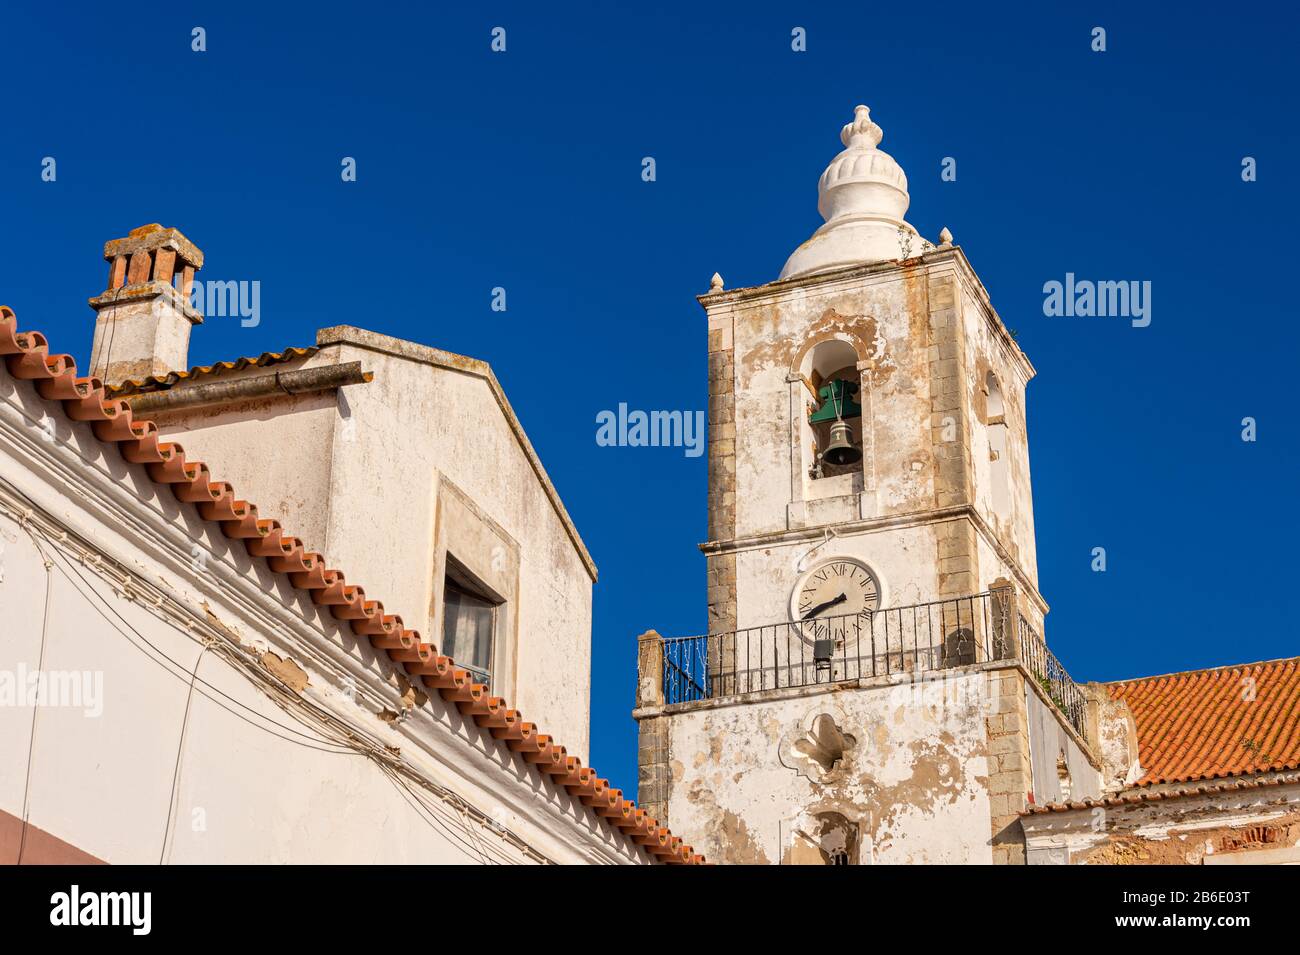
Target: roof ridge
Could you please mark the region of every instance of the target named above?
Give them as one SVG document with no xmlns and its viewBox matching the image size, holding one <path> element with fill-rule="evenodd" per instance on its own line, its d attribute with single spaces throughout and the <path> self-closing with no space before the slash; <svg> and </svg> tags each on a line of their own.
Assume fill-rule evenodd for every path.
<svg viewBox="0 0 1300 955">
<path fill-rule="evenodd" d="M 1223 670 L 1229 670 L 1283 663 L 1295 663 L 1300 664 L 1300 655 L 1296 656 L 1221 665 L 1211 667 L 1197 668 L 1154 675 L 1107 681 L 1102 681 L 1102 686 L 1110 687 L 1171 678 L 1181 676 L 1188 676 L 1211 673 Z"/>
<path fill-rule="evenodd" d="M 320 350 L 319 345 L 305 346 L 287 346 L 279 352 L 263 352 L 258 355 L 240 357 L 229 361 L 222 360 L 214 361 L 207 365 L 195 365 L 186 370 L 178 370 L 136 378 L 127 379 L 112 385 L 104 385 L 105 391 L 109 396 L 127 398 L 154 391 L 170 389 L 184 382 L 232 371 L 240 371 L 252 367 L 264 367 L 310 357 Z"/>
<path fill-rule="evenodd" d="M 598 580 L 598 572 L 594 561 L 574 522 L 525 430 L 489 361 L 448 351 L 408 339 L 403 339 L 353 325 L 343 324 L 317 330 L 316 348 L 345 345 L 476 377 L 485 382 L 534 473 L 540 482 L 553 510 L 560 521 L 593 583 Z"/>
<path fill-rule="evenodd" d="M 236 498 L 231 484 L 215 480 L 204 462 L 186 460 L 182 446 L 164 441 L 154 420 L 136 419 L 128 401 L 109 395 L 97 377 L 79 378 L 71 355 L 51 355 L 46 337 L 40 332 L 19 333 L 14 311 L 0 305 L 0 353 L 12 378 L 32 383 L 40 398 L 59 404 L 64 415 L 74 422 L 88 423 L 99 442 L 116 445 L 126 462 L 142 466 L 153 483 L 170 486 L 178 501 L 193 504 L 200 519 L 217 527 L 231 541 L 244 543 L 251 558 L 265 558 L 270 571 L 287 579 L 294 589 L 306 592 L 322 614 L 326 610 L 358 638 L 367 637 L 376 650 L 385 650 L 394 664 L 441 696 L 511 753 L 518 753 L 558 790 L 562 789 L 653 858 L 672 864 L 703 864 L 705 859 L 669 830 L 574 757 L 500 698 L 488 695 L 488 686 L 473 682 L 472 675 L 404 625 L 399 615 L 386 614 L 381 602 L 367 598 L 363 588 L 346 582 L 342 571 L 326 568 L 323 555 L 305 550 L 301 541 L 285 533 L 279 521 L 258 518 L 256 505 Z"/>
<path fill-rule="evenodd" d="M 1022 817 L 1047 813 L 1104 807 L 1109 808 L 1177 798 L 1300 783 L 1300 775 L 1291 771 L 1300 766 L 1260 771 L 1252 777 L 1229 779 L 1219 782 L 1213 781 L 1221 777 L 1204 777 L 1195 784 L 1169 790 L 1153 790 L 1150 783 L 1129 786 L 1107 795 L 1082 799 L 1031 805 L 1020 813 Z"/>
</svg>

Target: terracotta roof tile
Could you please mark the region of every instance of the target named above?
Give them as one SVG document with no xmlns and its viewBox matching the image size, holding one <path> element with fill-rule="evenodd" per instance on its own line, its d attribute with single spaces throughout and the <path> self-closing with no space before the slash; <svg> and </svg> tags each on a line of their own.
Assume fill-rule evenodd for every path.
<svg viewBox="0 0 1300 955">
<path fill-rule="evenodd" d="M 1167 675 L 1108 684 L 1107 689 L 1112 699 L 1123 699 L 1131 708 L 1137 729 L 1140 762 L 1145 774 L 1137 785 L 1209 779 L 1300 768 L 1300 657 Z"/>
<path fill-rule="evenodd" d="M 1025 816 L 1098 808 L 1113 808 L 1207 794 L 1223 794 L 1300 783 L 1300 774 L 1282 774 L 1273 776 L 1239 778 L 1219 783 L 1204 783 L 1167 790 L 1155 790 L 1137 787 L 1131 787 L 1107 796 L 1030 806 L 1019 814 Z"/>
<path fill-rule="evenodd" d="M 157 375 L 144 379 L 130 379 L 104 388 L 109 397 L 127 396 L 169 389 L 180 383 L 219 377 L 227 373 L 241 371 L 250 367 L 265 367 L 311 356 L 319 350 L 316 346 L 304 348 L 291 347 L 279 352 L 266 352 L 258 356 L 242 357 L 232 361 L 221 361 L 208 366 L 196 366 L 187 371 L 173 372 L 163 375 Z"/>
<path fill-rule="evenodd" d="M 502 699 L 488 695 L 488 687 L 473 682 L 472 675 L 404 625 L 400 616 L 386 613 L 382 603 L 368 598 L 361 587 L 346 582 L 341 571 L 326 568 L 322 555 L 308 551 L 275 520 L 258 519 L 256 505 L 237 499 L 231 485 L 214 479 L 203 462 L 187 461 L 180 445 L 162 441 L 154 421 L 135 419 L 128 403 L 113 396 L 97 378 L 78 378 L 72 356 L 50 354 L 46 337 L 38 332 L 19 333 L 13 311 L 0 305 L 0 352 L 12 377 L 32 382 L 43 399 L 59 401 L 70 419 L 90 423 L 99 440 L 116 444 L 126 461 L 144 465 L 154 482 L 170 485 L 177 499 L 195 504 L 202 519 L 219 524 L 226 537 L 244 541 L 251 556 L 266 559 L 271 571 L 286 575 L 295 588 L 309 593 L 314 603 L 327 608 L 335 618 L 347 622 L 357 638 L 366 639 L 434 691 L 551 779 L 659 861 L 674 864 L 703 864 L 706 860 L 593 772 L 533 724 L 526 721 Z M 283 352 L 240 361 L 250 364 L 288 360 Z M 185 374 L 212 373 L 213 366 Z M 239 363 L 224 363 L 231 370 Z"/>
</svg>

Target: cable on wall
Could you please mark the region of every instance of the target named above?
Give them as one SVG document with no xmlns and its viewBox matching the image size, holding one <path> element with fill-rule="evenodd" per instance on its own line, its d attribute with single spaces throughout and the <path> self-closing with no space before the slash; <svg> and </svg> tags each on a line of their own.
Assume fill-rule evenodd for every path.
<svg viewBox="0 0 1300 955">
<path fill-rule="evenodd" d="M 38 654 L 37 672 L 38 676 L 37 695 L 33 710 L 26 763 L 22 812 L 22 821 L 16 865 L 22 864 L 29 827 L 30 811 L 30 792 L 36 732 L 41 700 L 42 685 L 38 679 L 43 670 L 43 663 L 47 640 L 50 611 L 51 571 L 52 563 L 40 545 L 38 538 L 26 521 L 22 521 L 19 526 L 28 534 L 41 557 L 45 573 L 45 587 L 40 644 Z"/>
<path fill-rule="evenodd" d="M 231 641 L 231 637 L 194 618 L 182 604 L 176 613 L 170 599 L 160 594 L 141 604 L 174 629 L 192 639 L 200 639 L 195 630 L 209 630 L 210 650 L 219 654 L 290 716 L 302 723 L 309 720 L 324 738 L 313 736 L 276 722 L 225 693 L 166 654 L 126 620 L 95 588 L 62 550 L 72 550 L 83 566 L 91 567 L 125 593 L 128 600 L 147 596 L 151 586 L 116 564 L 114 576 L 96 551 L 75 541 L 68 530 L 46 515 L 46 519 L 61 530 L 57 537 L 35 526 L 31 518 L 38 508 L 21 490 L 0 478 L 0 486 L 6 487 L 33 508 L 25 516 L 0 503 L 0 511 L 39 533 L 51 546 L 62 567 L 51 561 L 48 567 L 59 571 L 115 631 L 171 676 L 189 681 L 193 690 L 248 724 L 281 739 L 311 749 L 343 755 L 361 755 L 370 759 L 430 815 L 434 808 L 414 794 L 407 780 L 432 794 L 458 817 L 466 835 L 458 838 L 446 823 L 436 823 L 426 814 L 419 815 L 425 823 L 465 849 L 465 836 L 472 841 L 469 849 L 482 853 L 478 833 L 467 825 L 472 818 L 479 828 L 488 827 L 504 842 L 536 863 L 551 864 L 555 862 L 521 837 L 450 790 L 432 782 L 384 746 L 359 737 L 353 727 L 330 712 L 296 693 L 259 665 L 247 649 Z M 302 738 L 294 739 L 254 721 L 221 701 L 218 697 L 281 730 Z"/>
<path fill-rule="evenodd" d="M 168 846 L 172 820 L 175 804 L 185 741 L 196 684 L 199 667 L 212 645 L 212 640 L 206 640 L 197 658 L 192 672 L 180 729 L 175 763 L 168 803 L 168 811 L 163 833 L 162 847 L 160 851 L 159 865 L 164 863 Z"/>
</svg>

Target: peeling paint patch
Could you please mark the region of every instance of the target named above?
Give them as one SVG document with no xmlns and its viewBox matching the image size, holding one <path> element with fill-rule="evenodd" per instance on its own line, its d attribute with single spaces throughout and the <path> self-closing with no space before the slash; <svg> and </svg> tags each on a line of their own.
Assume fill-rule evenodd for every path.
<svg viewBox="0 0 1300 955">
<path fill-rule="evenodd" d="M 307 673 L 290 658 L 282 658 L 267 650 L 259 657 L 259 662 L 271 673 L 297 693 L 301 693 L 309 684 Z"/>
<path fill-rule="evenodd" d="M 989 839 L 990 799 L 987 784 L 987 741 L 982 697 L 985 675 L 974 673 L 949 679 L 965 683 L 920 691 L 910 686 L 862 688 L 802 697 L 776 697 L 746 705 L 676 714 L 671 721 L 672 749 L 680 758 L 668 809 L 675 826 L 711 859 L 726 863 L 750 862 L 759 854 L 771 860 L 824 864 L 828 857 L 888 863 L 989 863 L 993 857 Z M 779 746 L 771 745 L 772 727 L 781 727 Z"/>
<path fill-rule="evenodd" d="M 246 645 L 238 632 L 228 625 L 223 622 L 212 610 L 208 603 L 205 600 L 201 605 L 210 626 L 242 647 Z"/>
<path fill-rule="evenodd" d="M 1202 865 L 1207 856 L 1273 848 L 1291 848 L 1300 845 L 1300 813 L 1295 813 L 1266 822 L 1240 826 L 1187 829 L 1171 828 L 1164 838 L 1130 834 L 1113 834 L 1103 843 L 1077 856 L 1075 861 L 1093 865 Z"/>
<path fill-rule="evenodd" d="M 768 864 L 768 859 L 756 841 L 752 838 L 744 821 L 733 812 L 726 811 L 722 814 L 721 825 L 721 835 L 731 850 L 732 861 L 738 864 L 748 864 L 763 865 Z"/>
<path fill-rule="evenodd" d="M 399 699 L 403 709 L 409 709 L 422 707 L 428 701 L 429 697 L 413 685 L 403 675 L 397 674 L 397 682 L 400 693 Z"/>
</svg>

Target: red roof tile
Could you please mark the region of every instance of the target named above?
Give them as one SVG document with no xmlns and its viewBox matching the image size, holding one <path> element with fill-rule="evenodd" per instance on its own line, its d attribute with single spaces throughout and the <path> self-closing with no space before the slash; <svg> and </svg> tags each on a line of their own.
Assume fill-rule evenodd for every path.
<svg viewBox="0 0 1300 955">
<path fill-rule="evenodd" d="M 306 348 L 291 347 L 279 352 L 266 352 L 258 356 L 242 357 L 233 361 L 220 361 L 208 366 L 196 366 L 187 371 L 171 372 L 166 375 L 156 375 L 143 379 L 129 379 L 118 384 L 104 387 L 109 397 L 128 396 L 169 389 L 180 383 L 216 377 L 232 372 L 241 371 L 250 367 L 264 367 L 308 357 L 319 351 L 319 347 L 311 346 Z"/>
<path fill-rule="evenodd" d="M 33 382 L 41 397 L 59 402 L 70 419 L 90 423 L 97 439 L 116 444 L 126 461 L 145 466 L 153 481 L 170 485 L 177 499 L 195 504 L 202 519 L 219 524 L 225 537 L 244 541 L 251 556 L 266 559 L 271 570 L 286 575 L 295 588 L 309 593 L 313 602 L 349 624 L 355 636 L 366 639 L 483 728 L 581 802 L 657 860 L 672 864 L 703 864 L 704 858 L 589 769 L 499 697 L 488 696 L 488 687 L 473 682 L 472 675 L 404 625 L 400 617 L 386 613 L 381 602 L 368 598 L 363 588 L 346 582 L 343 572 L 326 568 L 322 555 L 308 551 L 275 520 L 258 519 L 256 505 L 237 499 L 231 485 L 214 479 L 203 462 L 187 461 L 180 445 L 162 441 L 155 422 L 135 419 L 128 402 L 111 398 L 98 378 L 78 378 L 72 356 L 50 354 L 45 336 L 38 332 L 19 333 L 13 311 L 0 305 L 0 352 L 12 377 Z"/>
<path fill-rule="evenodd" d="M 1126 701 L 1132 712 L 1137 729 L 1140 762 L 1145 774 L 1136 785 L 1189 781 L 1300 768 L 1300 657 L 1167 675 L 1108 684 L 1110 698 Z"/>
</svg>

